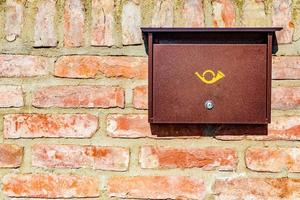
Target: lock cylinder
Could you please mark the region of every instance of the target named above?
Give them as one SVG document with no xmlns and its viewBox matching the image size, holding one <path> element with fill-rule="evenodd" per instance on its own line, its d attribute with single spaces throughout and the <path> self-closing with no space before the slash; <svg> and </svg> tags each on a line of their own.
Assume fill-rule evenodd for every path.
<svg viewBox="0 0 300 200">
<path fill-rule="evenodd" d="M 211 110 L 214 108 L 214 104 L 213 101 L 209 100 L 208 99 L 205 103 L 205 105 L 204 105 L 207 110 Z"/>
</svg>

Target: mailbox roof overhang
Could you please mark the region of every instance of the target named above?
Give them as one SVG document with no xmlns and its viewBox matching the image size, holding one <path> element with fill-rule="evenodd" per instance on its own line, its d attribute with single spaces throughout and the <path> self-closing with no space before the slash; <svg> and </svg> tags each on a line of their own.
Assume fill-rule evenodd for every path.
<svg viewBox="0 0 300 200">
<path fill-rule="evenodd" d="M 160 28 L 146 27 L 142 27 L 141 29 L 143 33 L 152 33 L 175 32 L 180 33 L 180 32 L 184 33 L 191 32 L 195 33 L 208 32 L 264 32 L 268 33 L 269 32 L 273 32 L 282 30 L 282 27 L 251 27 L 231 28 L 213 28 L 209 27 L 201 28 Z"/>
</svg>

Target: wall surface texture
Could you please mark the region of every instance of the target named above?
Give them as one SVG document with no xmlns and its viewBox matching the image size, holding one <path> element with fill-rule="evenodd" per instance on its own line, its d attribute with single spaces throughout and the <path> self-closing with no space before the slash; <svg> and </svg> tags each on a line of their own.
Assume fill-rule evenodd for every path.
<svg viewBox="0 0 300 200">
<path fill-rule="evenodd" d="M 0 199 L 63 199 L 67 198 L 74 199 L 82 198 L 91 199 L 171 199 L 266 200 L 296 200 L 300 198 L 300 55 L 300 0 L 0 0 L 0 178 Z M 269 128 L 269 136 L 231 136 L 180 138 L 159 138 L 152 136 L 147 121 L 147 59 L 140 31 L 140 26 L 167 27 L 236 27 L 259 26 L 281 26 L 285 28 L 277 35 L 279 50 L 273 58 L 272 122 Z"/>
</svg>

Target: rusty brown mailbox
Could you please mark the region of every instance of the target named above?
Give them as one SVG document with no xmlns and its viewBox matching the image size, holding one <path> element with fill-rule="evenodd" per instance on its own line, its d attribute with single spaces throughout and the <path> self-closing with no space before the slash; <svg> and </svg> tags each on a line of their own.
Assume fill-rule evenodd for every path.
<svg viewBox="0 0 300 200">
<path fill-rule="evenodd" d="M 179 127 L 190 125 L 198 129 L 193 135 L 199 133 L 199 127 L 203 131 L 203 126 L 214 125 L 219 130 L 231 130 L 237 127 L 246 134 L 255 132 L 266 133 L 267 125 L 270 121 L 271 103 L 271 73 L 272 43 L 275 31 L 280 30 L 280 28 L 159 28 L 142 28 L 146 48 L 149 58 L 149 122 L 153 125 L 175 125 Z"/>
</svg>

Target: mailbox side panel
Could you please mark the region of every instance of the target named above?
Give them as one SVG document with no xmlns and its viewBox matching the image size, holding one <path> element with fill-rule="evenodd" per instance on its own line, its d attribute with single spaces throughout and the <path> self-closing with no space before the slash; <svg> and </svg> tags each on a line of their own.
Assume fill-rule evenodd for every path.
<svg viewBox="0 0 300 200">
<path fill-rule="evenodd" d="M 267 36 L 268 40 L 267 55 L 267 75 L 266 73 L 267 79 L 267 117 L 268 123 L 271 123 L 271 98 L 272 80 L 272 50 L 273 34 L 275 33 L 269 33 Z"/>
<path fill-rule="evenodd" d="M 149 90 L 148 95 L 148 121 L 151 122 L 152 122 L 153 116 L 153 97 L 152 99 L 153 93 L 153 34 L 151 33 L 149 33 L 147 38 L 148 40 L 147 45 L 148 43 L 148 92 Z"/>
<path fill-rule="evenodd" d="M 152 98 L 153 102 L 153 123 L 209 123 L 250 124 L 267 124 L 267 75 L 267 44 L 153 44 L 153 94 Z M 211 100 L 214 104 L 213 110 L 208 110 L 203 106 L 207 100 Z M 205 80 L 219 79 L 212 84 L 208 84 L 199 78 L 199 74 Z"/>
</svg>

